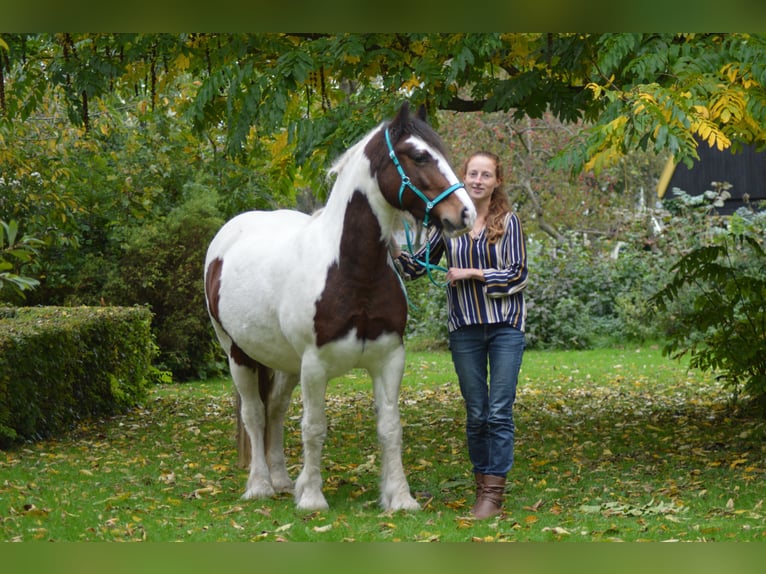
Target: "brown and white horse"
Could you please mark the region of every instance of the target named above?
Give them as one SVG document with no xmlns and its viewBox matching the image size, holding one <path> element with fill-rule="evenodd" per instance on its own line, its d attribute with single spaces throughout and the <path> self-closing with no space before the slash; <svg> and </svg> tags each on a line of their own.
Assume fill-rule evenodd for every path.
<svg viewBox="0 0 766 574">
<path fill-rule="evenodd" d="M 453 236 L 471 229 L 476 214 L 472 202 L 447 161 L 441 140 L 426 122 L 423 108 L 413 117 L 406 101 L 393 121 L 379 125 L 341 156 L 330 171 L 337 176 L 325 207 L 313 216 L 290 210 L 244 212 L 224 225 L 210 244 L 205 263 L 205 287 L 208 310 L 218 338 L 228 356 L 231 374 L 241 398 L 241 417 L 250 440 L 250 471 L 244 498 L 268 497 L 294 488 L 287 473 L 283 447 L 283 422 L 293 389 L 300 380 L 302 401 L 303 468 L 295 484 L 294 495 L 298 509 L 327 509 L 319 462 L 327 430 L 325 399 L 327 382 L 355 368 L 366 368 L 373 382 L 381 457 L 381 506 L 388 510 L 420 508 L 409 490 L 401 459 L 401 428 L 398 399 L 405 362 L 403 339 L 407 313 L 406 298 L 388 255 L 389 240 L 404 210 L 428 224 L 429 219 Z"/>
</svg>

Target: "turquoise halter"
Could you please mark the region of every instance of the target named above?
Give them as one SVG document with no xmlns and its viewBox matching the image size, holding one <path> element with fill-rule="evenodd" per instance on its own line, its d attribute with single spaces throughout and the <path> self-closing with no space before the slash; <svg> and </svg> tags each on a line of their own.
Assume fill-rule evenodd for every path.
<svg viewBox="0 0 766 574">
<path fill-rule="evenodd" d="M 464 184 L 459 182 L 450 186 L 435 198 L 431 200 L 411 182 L 410 178 L 405 173 L 396 155 L 390 140 L 388 128 L 385 129 L 385 138 L 389 151 L 389 155 L 402 180 L 398 195 L 400 206 L 403 208 L 402 200 L 405 189 L 408 188 L 425 203 L 425 214 L 423 220 L 423 225 L 427 229 L 430 222 L 430 212 L 438 203 L 460 188 L 464 188 Z M 429 279 L 436 285 L 444 287 L 445 283 L 439 283 L 435 281 L 431 273 L 432 268 L 445 272 L 449 271 L 445 267 L 430 263 L 430 242 L 426 241 L 426 248 L 425 261 L 415 258 L 411 241 L 411 235 L 409 227 L 405 220 L 404 225 L 408 249 L 414 260 L 425 268 Z"/>
</svg>

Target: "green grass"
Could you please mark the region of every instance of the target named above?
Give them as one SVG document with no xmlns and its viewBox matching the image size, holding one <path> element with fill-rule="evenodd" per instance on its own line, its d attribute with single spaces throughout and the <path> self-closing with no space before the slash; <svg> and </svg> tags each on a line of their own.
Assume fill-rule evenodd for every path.
<svg viewBox="0 0 766 574">
<path fill-rule="evenodd" d="M 464 412 L 448 352 L 410 352 L 401 396 L 404 462 L 411 488 L 424 510 L 416 513 L 385 513 L 378 507 L 378 454 L 370 383 L 365 373 L 355 371 L 330 383 L 328 393 L 329 430 L 323 458 L 324 491 L 331 509 L 323 512 L 297 512 L 289 495 L 261 501 L 241 501 L 247 471 L 236 466 L 232 390 L 228 379 L 155 387 L 143 407 L 106 421 L 84 424 L 65 437 L 28 444 L 0 453 L 0 540 L 78 541 L 119 540 L 176 541 L 569 541 L 762 540 L 766 534 L 765 422 L 731 401 L 730 393 L 715 380 L 662 357 L 658 348 L 643 347 L 575 352 L 526 352 L 516 407 L 517 438 L 516 463 L 510 475 L 504 515 L 479 523 L 468 518 L 474 492 L 462 434 Z M 287 420 L 286 445 L 290 472 L 295 478 L 300 470 L 300 407 L 297 392 Z"/>
</svg>

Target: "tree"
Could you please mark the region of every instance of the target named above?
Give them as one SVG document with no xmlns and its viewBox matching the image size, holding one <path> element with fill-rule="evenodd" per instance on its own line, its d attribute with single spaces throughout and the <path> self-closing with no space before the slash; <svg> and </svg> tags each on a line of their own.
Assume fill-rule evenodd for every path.
<svg viewBox="0 0 766 574">
<path fill-rule="evenodd" d="M 510 112 L 516 117 L 541 118 L 546 112 L 565 122 L 586 121 L 585 138 L 559 159 L 574 172 L 609 165 L 634 149 L 670 150 L 678 161 L 691 162 L 696 156 L 695 136 L 722 149 L 745 142 L 766 142 L 766 62 L 766 35 L 730 33 L 710 34 L 582 34 L 472 33 L 468 34 L 402 33 L 340 34 L 262 34 L 105 34 L 3 35 L 8 55 L 4 76 L 6 119 L 25 118 L 38 103 L 48 81 L 62 92 L 71 119 L 89 129 L 92 100 L 110 92 L 147 94 L 150 106 L 162 106 L 161 94 L 183 76 L 192 76 L 199 86 L 185 111 L 200 133 L 211 126 L 225 125 L 228 154 L 262 151 L 265 142 L 282 152 L 282 169 L 306 165 L 309 176 L 381 118 L 391 114 L 404 96 L 432 110 Z"/>
</svg>

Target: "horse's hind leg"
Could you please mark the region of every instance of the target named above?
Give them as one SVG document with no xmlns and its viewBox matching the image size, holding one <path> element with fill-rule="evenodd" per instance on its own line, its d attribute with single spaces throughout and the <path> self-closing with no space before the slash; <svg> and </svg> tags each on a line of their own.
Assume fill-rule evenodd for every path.
<svg viewBox="0 0 766 574">
<path fill-rule="evenodd" d="M 404 350 L 402 346 L 387 360 L 369 371 L 373 380 L 374 392 L 377 415 L 377 432 L 381 450 L 381 492 L 380 503 L 385 510 L 416 510 L 420 508 L 416 500 L 412 497 L 402 464 L 402 432 L 398 402 L 402 376 L 404 369 Z"/>
<path fill-rule="evenodd" d="M 275 492 L 270 479 L 270 474 L 265 455 L 265 432 L 266 416 L 264 404 L 259 393 L 257 372 L 249 367 L 237 364 L 234 360 L 230 360 L 230 370 L 241 399 L 241 416 L 243 424 L 250 440 L 250 470 L 246 490 L 242 497 L 246 499 L 257 498 L 264 498 L 273 496 Z"/>
<path fill-rule="evenodd" d="M 293 483 L 288 476 L 284 452 L 284 419 L 291 400 L 292 393 L 298 381 L 298 377 L 275 370 L 273 384 L 267 403 L 267 434 L 266 455 L 271 477 L 271 484 L 276 492 L 293 492 Z"/>
</svg>

